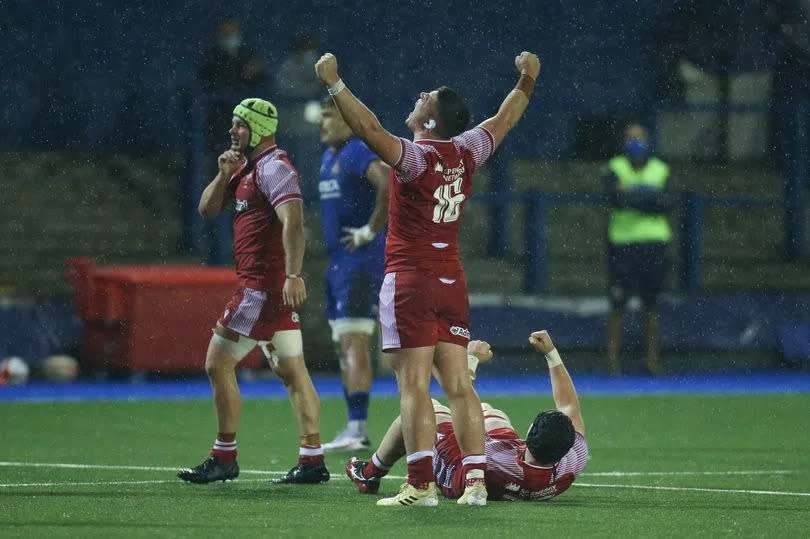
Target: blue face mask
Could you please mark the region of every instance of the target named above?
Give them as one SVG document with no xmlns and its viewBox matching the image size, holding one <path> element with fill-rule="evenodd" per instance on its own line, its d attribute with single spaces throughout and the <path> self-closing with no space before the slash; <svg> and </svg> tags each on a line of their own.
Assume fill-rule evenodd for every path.
<svg viewBox="0 0 810 539">
<path fill-rule="evenodd" d="M 222 38 L 219 40 L 219 44 L 222 49 L 228 53 L 232 55 L 236 53 L 241 45 L 241 36 L 237 34 L 233 34 Z"/>
<path fill-rule="evenodd" d="M 627 141 L 625 147 L 625 151 L 630 158 L 637 161 L 645 159 L 649 153 L 649 145 L 647 141 L 640 139 L 634 138 Z"/>
</svg>

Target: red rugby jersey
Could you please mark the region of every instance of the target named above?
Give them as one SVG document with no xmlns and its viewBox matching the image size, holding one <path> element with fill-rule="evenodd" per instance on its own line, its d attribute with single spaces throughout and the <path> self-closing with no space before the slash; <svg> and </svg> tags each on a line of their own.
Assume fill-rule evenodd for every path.
<svg viewBox="0 0 810 539">
<path fill-rule="evenodd" d="M 285 151 L 273 145 L 251 161 L 244 163 L 234 174 L 229 183 L 229 192 L 235 203 L 235 212 L 233 220 L 233 247 L 237 276 L 241 285 L 250 288 L 271 291 L 281 291 L 286 277 L 284 251 L 282 241 L 282 225 L 274 209 L 288 202 L 301 199 L 299 178 Z"/>
<path fill-rule="evenodd" d="M 494 145 L 492 135 L 483 127 L 476 127 L 448 140 L 419 140 L 414 142 L 401 138 L 402 153 L 398 163 L 392 168 L 389 193 L 389 216 L 386 246 L 386 272 L 417 270 L 446 275 L 461 272 L 458 244 L 458 234 L 464 205 L 472 190 L 473 173 L 492 155 Z"/>
</svg>

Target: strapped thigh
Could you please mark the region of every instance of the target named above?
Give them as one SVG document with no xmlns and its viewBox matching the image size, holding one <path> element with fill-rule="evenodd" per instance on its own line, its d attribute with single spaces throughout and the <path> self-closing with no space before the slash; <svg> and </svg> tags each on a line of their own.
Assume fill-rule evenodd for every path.
<svg viewBox="0 0 810 539">
<path fill-rule="evenodd" d="M 299 329 L 289 330 L 277 331 L 270 342 L 272 344 L 275 354 L 281 359 L 299 356 L 303 354 L 303 350 L 302 335 Z"/>
<path fill-rule="evenodd" d="M 257 341 L 241 334 L 237 336 L 237 340 L 235 341 L 225 337 L 214 332 L 210 341 L 225 349 L 238 363 L 241 360 L 257 346 Z"/>
</svg>

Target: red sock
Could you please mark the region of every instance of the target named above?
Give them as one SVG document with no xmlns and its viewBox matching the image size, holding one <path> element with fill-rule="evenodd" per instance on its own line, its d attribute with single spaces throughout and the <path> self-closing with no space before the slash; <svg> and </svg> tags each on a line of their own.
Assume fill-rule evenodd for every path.
<svg viewBox="0 0 810 539">
<path fill-rule="evenodd" d="M 212 448 L 210 454 L 217 457 L 220 462 L 227 464 L 232 463 L 235 459 L 237 455 L 237 445 L 235 440 L 227 442 L 221 441 L 220 439 L 216 439 Z"/>
<path fill-rule="evenodd" d="M 407 456 L 408 463 L 407 467 L 408 471 L 408 483 L 420 489 L 427 488 L 427 484 L 434 481 L 433 470 L 433 451 L 421 451 Z"/>
<path fill-rule="evenodd" d="M 363 470 L 363 476 L 367 478 L 376 477 L 384 477 L 390 469 L 390 466 L 385 465 L 378 457 L 376 451 Z"/>
<path fill-rule="evenodd" d="M 322 446 L 320 444 L 316 445 L 308 445 L 302 444 L 299 448 L 299 465 L 308 466 L 319 463 L 324 461 L 324 454 Z"/>
<path fill-rule="evenodd" d="M 462 461 L 462 473 L 466 480 L 483 480 L 487 469 L 486 458 L 484 455 L 466 455 Z M 470 474 L 470 472 L 475 470 L 475 473 Z"/>
</svg>

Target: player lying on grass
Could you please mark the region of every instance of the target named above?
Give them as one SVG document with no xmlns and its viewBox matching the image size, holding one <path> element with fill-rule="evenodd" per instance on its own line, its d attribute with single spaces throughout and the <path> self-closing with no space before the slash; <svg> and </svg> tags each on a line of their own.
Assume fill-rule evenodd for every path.
<svg viewBox="0 0 810 539">
<path fill-rule="evenodd" d="M 553 397 L 556 409 L 541 411 L 533 421 L 525 438 L 520 438 L 506 414 L 485 403 L 481 404 L 485 419 L 485 451 L 487 467 L 486 486 L 491 500 L 547 500 L 564 492 L 585 467 L 589 454 L 580 407 L 573 383 L 547 331 L 538 331 L 531 334 L 529 341 L 536 351 L 544 355 L 548 365 Z M 447 498 L 458 498 L 464 492 L 465 480 L 461 473 L 462 455 L 455 437 L 450 409 L 433 399 L 437 430 L 434 448 L 434 474 L 436 483 Z M 380 482 L 394 463 L 405 455 L 400 417 L 391 424 L 379 447 L 368 462 L 352 457 L 346 463 L 346 473 L 363 493 L 377 493 Z M 482 341 L 471 341 L 468 348 L 470 375 L 474 381 L 477 363 L 488 361 L 492 356 L 489 344 Z M 439 499 L 435 496 L 417 501 L 418 505 L 434 506 Z"/>
</svg>

